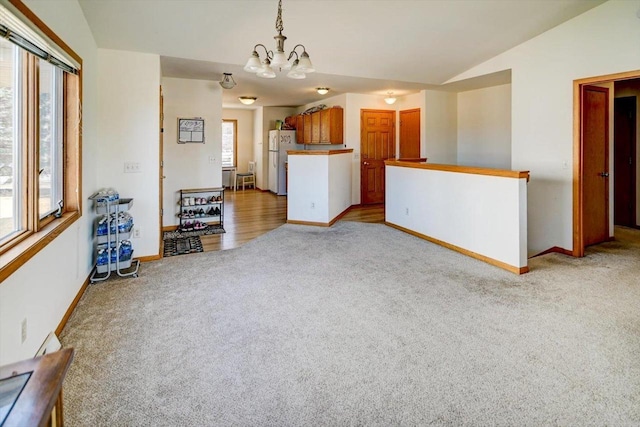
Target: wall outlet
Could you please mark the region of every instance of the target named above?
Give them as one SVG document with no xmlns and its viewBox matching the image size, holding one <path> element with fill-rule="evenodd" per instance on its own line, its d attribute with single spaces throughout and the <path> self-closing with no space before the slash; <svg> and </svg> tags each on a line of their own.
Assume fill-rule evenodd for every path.
<svg viewBox="0 0 640 427">
<path fill-rule="evenodd" d="M 27 334 L 27 318 L 24 318 L 21 323 L 21 343 L 24 343 L 27 339 L 28 335 Z"/>
<path fill-rule="evenodd" d="M 209 156 L 208 159 L 209 163 L 214 163 L 215 161 L 215 157 L 213 156 Z"/>
<path fill-rule="evenodd" d="M 409 208 L 407 208 L 409 207 L 405 208 L 405 215 L 407 215 L 408 217 L 409 213 Z"/>
<path fill-rule="evenodd" d="M 138 162 L 125 162 L 124 165 L 124 173 L 139 173 L 141 172 L 140 163 Z"/>
<path fill-rule="evenodd" d="M 141 231 L 139 227 L 134 227 L 133 230 L 133 238 L 141 238 Z"/>
<path fill-rule="evenodd" d="M 315 203 L 312 202 L 311 205 L 311 209 L 314 209 L 315 207 Z"/>
</svg>

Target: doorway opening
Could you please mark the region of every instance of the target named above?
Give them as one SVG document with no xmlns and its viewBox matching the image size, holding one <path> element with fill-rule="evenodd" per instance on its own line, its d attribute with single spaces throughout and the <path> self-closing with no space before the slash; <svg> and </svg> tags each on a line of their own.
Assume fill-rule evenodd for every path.
<svg viewBox="0 0 640 427">
<path fill-rule="evenodd" d="M 637 228 L 640 223 L 638 203 L 640 199 L 638 182 L 640 162 L 638 144 L 638 101 L 640 97 L 640 70 L 624 73 L 574 80 L 574 156 L 573 221 L 573 256 L 582 257 L 585 252 L 585 247 L 614 239 L 615 225 Z"/>
</svg>

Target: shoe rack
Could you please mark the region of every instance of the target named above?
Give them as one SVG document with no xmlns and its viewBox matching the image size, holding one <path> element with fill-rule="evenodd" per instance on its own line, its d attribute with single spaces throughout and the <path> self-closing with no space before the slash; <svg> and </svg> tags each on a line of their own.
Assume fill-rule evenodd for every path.
<svg viewBox="0 0 640 427">
<path fill-rule="evenodd" d="M 223 228 L 224 218 L 224 187 L 218 187 L 216 188 L 181 189 L 178 203 L 179 209 L 177 215 L 179 218 L 179 231 L 194 231 L 203 230 L 209 228 Z"/>
</svg>

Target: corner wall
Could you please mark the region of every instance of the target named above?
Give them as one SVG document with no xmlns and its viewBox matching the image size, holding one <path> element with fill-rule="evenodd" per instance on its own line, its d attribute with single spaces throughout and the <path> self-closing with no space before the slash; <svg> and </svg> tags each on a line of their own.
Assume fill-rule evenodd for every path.
<svg viewBox="0 0 640 427">
<path fill-rule="evenodd" d="M 121 197 L 134 199 L 133 206 L 130 212 L 134 219 L 135 227 L 140 230 L 140 238 L 132 239 L 135 257 L 159 255 L 160 226 L 159 221 L 159 132 L 160 126 L 159 112 L 160 60 L 158 55 L 105 49 L 98 49 L 98 96 L 100 100 L 98 107 L 98 131 L 100 138 L 97 169 L 98 183 L 99 187 L 112 187 L 119 191 Z M 139 163 L 140 173 L 124 173 L 124 162 Z"/>
<path fill-rule="evenodd" d="M 219 187 L 222 183 L 221 148 L 222 95 L 220 86 L 215 81 L 172 78 L 162 78 L 164 98 L 164 173 L 166 177 L 164 181 L 163 213 L 163 226 L 177 225 L 180 221 L 176 215 L 180 189 Z M 177 126 L 178 118 L 192 118 L 201 116 L 205 122 L 205 144 L 197 143 L 177 144 L 178 131 Z"/>
</svg>

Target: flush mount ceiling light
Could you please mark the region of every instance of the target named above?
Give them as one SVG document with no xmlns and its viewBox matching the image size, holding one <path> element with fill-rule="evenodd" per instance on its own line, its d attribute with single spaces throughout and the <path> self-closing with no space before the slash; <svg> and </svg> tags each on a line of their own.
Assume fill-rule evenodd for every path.
<svg viewBox="0 0 640 427">
<path fill-rule="evenodd" d="M 287 37 L 282 34 L 283 29 L 282 12 L 282 0 L 279 0 L 277 16 L 275 28 L 278 33 L 274 38 L 276 41 L 276 52 L 268 50 L 263 44 L 256 44 L 252 53 L 244 68 L 245 71 L 256 73 L 257 76 L 263 78 L 276 78 L 275 70 L 291 70 L 287 73 L 287 77 L 294 79 L 305 79 L 307 73 L 311 73 L 315 71 L 303 44 L 297 44 L 286 57 L 284 50 L 284 43 Z M 265 58 L 262 60 L 257 51 L 258 47 L 262 47 L 265 52 Z M 302 47 L 302 52 L 299 56 L 296 50 L 298 47 Z"/>
<path fill-rule="evenodd" d="M 242 96 L 238 98 L 242 104 L 247 105 L 251 105 L 258 99 L 255 97 Z"/>
<path fill-rule="evenodd" d="M 390 105 L 395 103 L 396 102 L 396 98 L 393 96 L 393 92 L 387 92 L 388 96 L 384 98 L 384 101 L 388 104 Z"/>
<path fill-rule="evenodd" d="M 320 87 L 316 89 L 319 95 L 324 95 L 328 93 L 330 89 L 325 87 Z"/>
<path fill-rule="evenodd" d="M 223 73 L 223 79 L 218 83 L 225 89 L 231 89 L 236 86 L 236 83 L 232 76 L 232 73 Z"/>
</svg>

